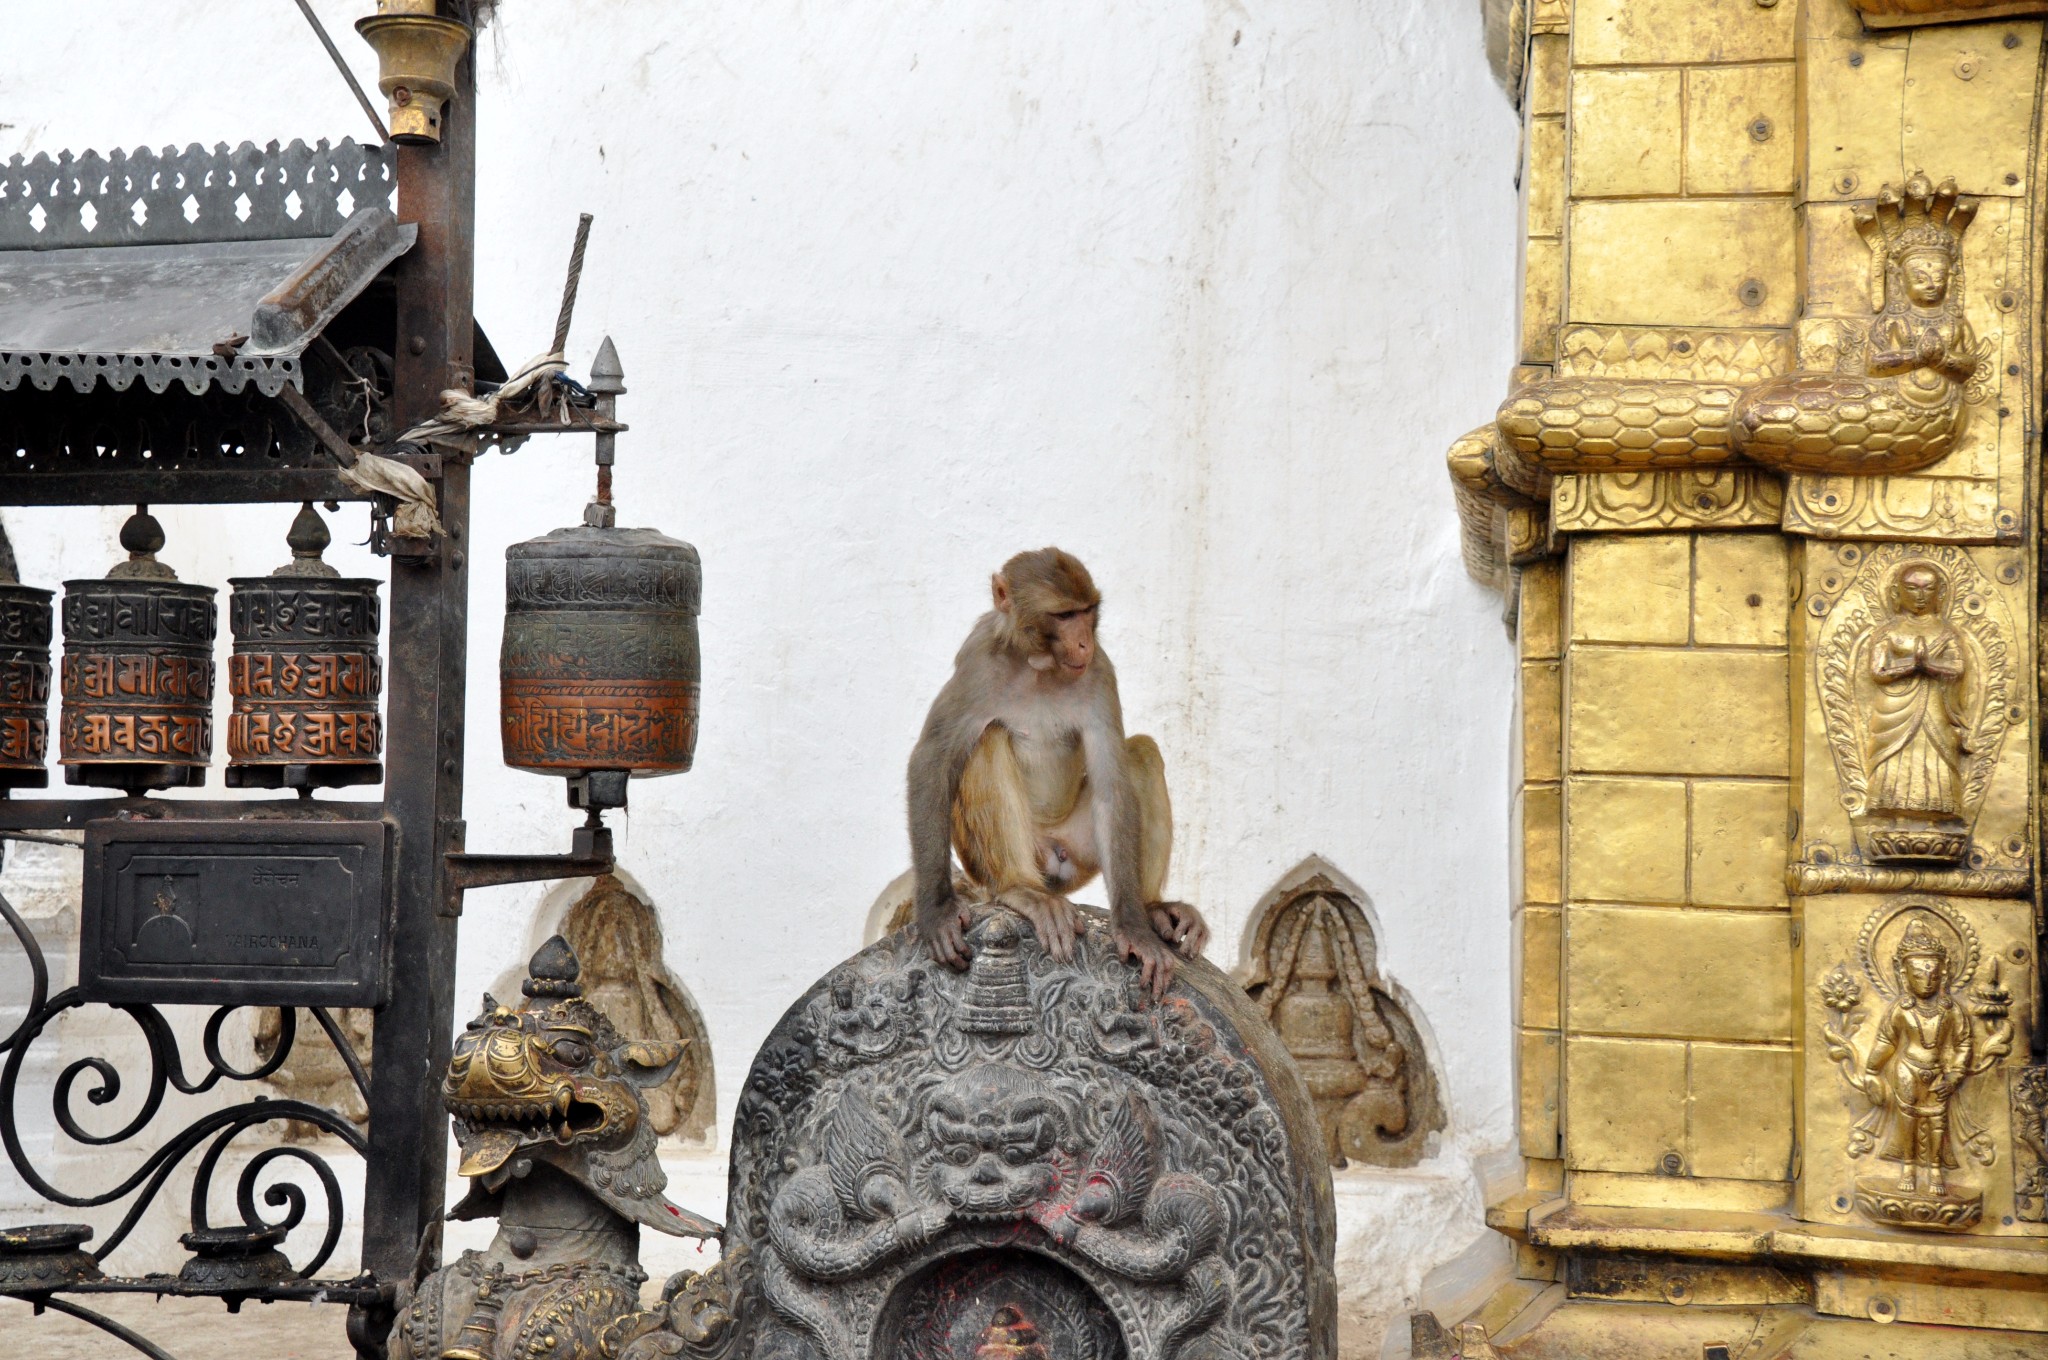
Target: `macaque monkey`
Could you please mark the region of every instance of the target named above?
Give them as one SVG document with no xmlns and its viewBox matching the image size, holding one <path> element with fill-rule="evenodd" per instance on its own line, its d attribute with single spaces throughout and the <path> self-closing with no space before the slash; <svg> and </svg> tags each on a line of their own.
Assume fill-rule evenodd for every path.
<svg viewBox="0 0 2048 1360">
<path fill-rule="evenodd" d="M 1113 940 L 1121 956 L 1134 960 L 1155 997 L 1163 994 L 1175 970 L 1174 950 L 1195 958 L 1205 947 L 1209 929 L 1194 906 L 1162 899 L 1171 846 L 1170 806 L 1160 752 L 1149 736 L 1125 737 L 1115 671 L 1095 640 L 1101 598 L 1084 565 L 1062 550 L 1048 548 L 1016 555 L 992 578 L 993 609 L 978 620 L 956 657 L 954 673 L 932 705 L 908 769 L 908 805 L 915 885 L 913 924 L 937 960 L 958 970 L 970 955 L 964 932 L 971 919 L 955 892 L 950 851 L 957 851 L 966 880 L 1027 919 L 1053 957 L 1066 961 L 1085 924 L 1067 896 L 1107 867 Z"/>
</svg>

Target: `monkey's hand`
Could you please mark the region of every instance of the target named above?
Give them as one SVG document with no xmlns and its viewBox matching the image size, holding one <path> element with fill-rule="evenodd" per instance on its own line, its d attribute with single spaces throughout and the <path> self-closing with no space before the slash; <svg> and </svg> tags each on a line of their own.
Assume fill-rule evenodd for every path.
<svg viewBox="0 0 2048 1360">
<path fill-rule="evenodd" d="M 971 913 L 959 897 L 949 892 L 934 905 L 919 904 L 915 920 L 917 931 L 929 948 L 935 960 L 956 971 L 966 969 L 971 954 L 965 932 L 972 922 Z"/>
<path fill-rule="evenodd" d="M 1147 909 L 1153 928 L 1159 936 L 1185 957 L 1196 958 L 1204 954 L 1210 933 L 1202 914 L 1192 904 L 1171 901 L 1151 903 Z"/>
<path fill-rule="evenodd" d="M 1041 943 L 1056 961 L 1067 962 L 1073 958 L 1073 940 L 1086 931 L 1086 922 L 1068 898 L 1055 893 L 1019 886 L 997 894 L 996 901 L 1025 918 L 1032 927 Z"/>
<path fill-rule="evenodd" d="M 1140 979 L 1157 1001 L 1163 997 L 1172 980 L 1176 965 L 1174 952 L 1158 931 L 1154 929 L 1148 915 L 1142 909 L 1128 913 L 1113 909 L 1111 922 L 1112 938 L 1118 957 L 1135 962 L 1140 971 Z"/>
</svg>

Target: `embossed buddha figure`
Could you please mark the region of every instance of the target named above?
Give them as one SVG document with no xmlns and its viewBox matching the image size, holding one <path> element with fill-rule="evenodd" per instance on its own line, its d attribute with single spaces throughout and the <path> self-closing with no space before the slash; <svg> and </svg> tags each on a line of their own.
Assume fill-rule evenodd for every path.
<svg viewBox="0 0 2048 1360">
<path fill-rule="evenodd" d="M 1886 844 L 1876 836 L 1879 858 L 1958 858 L 1965 845 L 1961 816 L 1961 766 L 1969 748 L 1965 685 L 1968 655 L 1961 633 L 1946 619 L 1948 581 L 1930 561 L 1912 561 L 1900 568 L 1887 595 L 1888 615 L 1877 628 L 1867 649 L 1868 672 L 1874 686 L 1867 713 L 1869 780 L 1867 806 L 1870 815 L 1938 833 L 1937 840 L 1926 844 Z"/>
<path fill-rule="evenodd" d="M 1877 1156 L 1900 1163 L 1899 1192 L 1913 1194 L 1924 1175 L 1926 1193 L 1939 1197 L 1948 1194 L 1946 1172 L 1960 1165 L 1951 1142 L 1950 1107 L 1972 1064 L 1973 1029 L 1970 1020 L 1949 992 L 1950 958 L 1946 947 L 1920 918 L 1912 921 L 1892 960 L 1900 989 L 1881 1019 L 1865 1062 L 1865 1073 L 1882 1104 L 1882 1134 Z"/>
</svg>

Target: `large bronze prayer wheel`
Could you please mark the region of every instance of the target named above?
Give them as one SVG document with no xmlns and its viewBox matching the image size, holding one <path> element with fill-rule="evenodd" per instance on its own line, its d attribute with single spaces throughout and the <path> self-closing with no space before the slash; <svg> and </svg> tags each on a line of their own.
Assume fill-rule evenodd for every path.
<svg viewBox="0 0 2048 1360">
<path fill-rule="evenodd" d="M 688 771 L 694 752 L 700 679 L 697 621 L 702 572 L 695 548 L 656 531 L 583 525 L 564 529 L 507 548 L 507 606 L 501 658 L 501 711 L 504 760 L 512 767 L 570 777 L 619 770 L 641 777 Z"/>
<path fill-rule="evenodd" d="M 0 788 L 45 787 L 47 783 L 48 708 L 51 691 L 50 649 L 53 629 L 53 592 L 13 583 L 0 584 Z"/>
<path fill-rule="evenodd" d="M 215 589 L 173 581 L 129 578 L 66 581 L 63 603 L 64 649 L 61 674 L 60 755 L 68 783 L 139 791 L 202 785 L 212 746 L 211 712 L 214 672 L 212 649 L 216 631 Z"/>
</svg>

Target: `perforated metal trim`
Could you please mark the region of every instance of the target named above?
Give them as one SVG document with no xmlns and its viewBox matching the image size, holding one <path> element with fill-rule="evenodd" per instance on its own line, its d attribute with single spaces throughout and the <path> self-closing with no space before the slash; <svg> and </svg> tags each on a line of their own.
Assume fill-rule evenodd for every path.
<svg viewBox="0 0 2048 1360">
<path fill-rule="evenodd" d="M 300 362 L 296 356 L 263 358 L 180 355 L 126 355 L 0 352 L 0 392 L 16 390 L 24 380 L 40 391 L 50 391 L 65 381 L 78 393 L 90 392 L 98 382 L 123 392 L 139 379 L 151 392 L 161 394 L 177 382 L 195 396 L 204 395 L 212 386 L 237 395 L 250 387 L 265 396 L 276 397 L 287 384 L 303 390 Z"/>
</svg>

